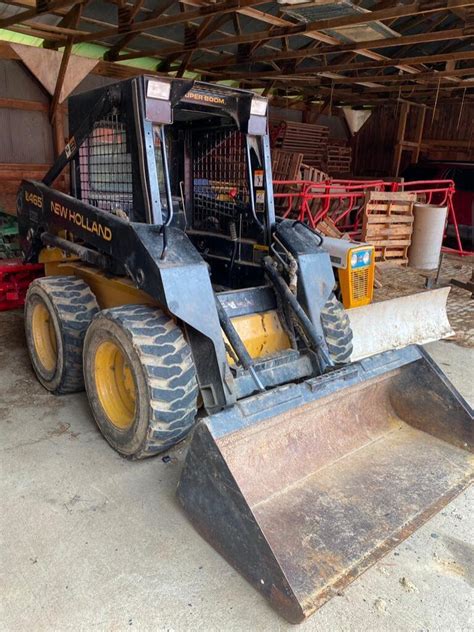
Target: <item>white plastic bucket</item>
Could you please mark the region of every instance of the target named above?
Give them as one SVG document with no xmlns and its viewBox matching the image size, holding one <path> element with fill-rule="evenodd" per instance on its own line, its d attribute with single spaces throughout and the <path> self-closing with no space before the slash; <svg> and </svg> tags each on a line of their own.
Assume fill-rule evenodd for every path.
<svg viewBox="0 0 474 632">
<path fill-rule="evenodd" d="M 436 269 L 438 265 L 444 232 L 447 213 L 447 206 L 442 207 L 434 205 L 418 203 L 414 205 L 414 221 L 411 245 L 408 251 L 409 266 L 429 270 Z"/>
</svg>

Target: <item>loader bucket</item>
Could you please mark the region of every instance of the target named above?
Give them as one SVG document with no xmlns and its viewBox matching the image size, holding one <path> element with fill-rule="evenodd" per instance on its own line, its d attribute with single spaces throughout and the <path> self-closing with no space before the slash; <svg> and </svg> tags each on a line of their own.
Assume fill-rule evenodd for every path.
<svg viewBox="0 0 474 632">
<path fill-rule="evenodd" d="M 227 410 L 202 420 L 196 427 L 178 487 L 178 496 L 190 520 L 202 536 L 266 597 L 281 615 L 294 624 L 303 620 L 416 529 L 468 485 L 473 473 L 473 419 L 471 409 L 424 351 L 414 346 L 372 357 L 329 374 L 298 384 L 288 385 L 252 397 Z"/>
<path fill-rule="evenodd" d="M 452 329 L 447 318 L 446 305 L 450 288 L 446 287 L 391 299 L 348 310 L 353 336 L 353 352 L 350 359 L 354 361 L 389 350 L 402 348 L 412 344 L 424 344 L 451 336 L 455 333 Z"/>
</svg>

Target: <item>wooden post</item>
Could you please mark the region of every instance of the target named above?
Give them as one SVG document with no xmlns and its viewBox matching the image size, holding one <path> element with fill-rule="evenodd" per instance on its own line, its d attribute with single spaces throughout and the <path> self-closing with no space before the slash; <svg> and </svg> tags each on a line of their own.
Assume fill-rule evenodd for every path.
<svg viewBox="0 0 474 632">
<path fill-rule="evenodd" d="M 64 119 L 64 112 L 62 106 L 56 109 L 56 114 L 51 122 L 52 127 L 54 155 L 56 159 L 63 151 L 65 146 Z"/>
<path fill-rule="evenodd" d="M 401 159 L 403 148 L 403 142 L 405 134 L 407 119 L 410 107 L 409 103 L 403 102 L 400 107 L 400 111 L 397 131 L 395 148 L 393 161 L 392 166 L 392 173 L 396 178 L 399 174 Z"/>
<path fill-rule="evenodd" d="M 416 163 L 418 162 L 420 153 L 423 135 L 425 117 L 426 113 L 426 107 L 424 106 L 417 109 L 417 122 L 415 132 L 415 138 L 416 146 L 413 152 L 413 162 Z"/>
<path fill-rule="evenodd" d="M 67 70 L 72 51 L 73 42 L 70 37 L 64 50 L 56 82 L 54 93 L 51 101 L 50 118 L 52 124 L 56 117 L 58 106 L 60 102 L 60 96 L 62 91 Z"/>
</svg>

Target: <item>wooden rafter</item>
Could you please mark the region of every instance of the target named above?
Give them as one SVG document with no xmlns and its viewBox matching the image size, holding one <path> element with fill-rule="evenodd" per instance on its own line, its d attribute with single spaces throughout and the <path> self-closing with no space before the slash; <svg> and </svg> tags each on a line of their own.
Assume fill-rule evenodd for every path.
<svg viewBox="0 0 474 632">
<path fill-rule="evenodd" d="M 424 55 L 403 59 L 389 59 L 381 61 L 373 61 L 359 62 L 347 64 L 335 64 L 331 63 L 322 65 L 300 68 L 297 74 L 301 76 L 314 75 L 323 72 L 336 72 L 360 70 L 367 69 L 395 67 L 403 63 L 411 65 L 444 62 L 448 60 L 470 60 L 474 59 L 474 51 L 467 51 L 451 53 L 428 55 Z M 276 77 L 280 79 L 284 78 L 293 79 L 293 75 L 283 75 L 270 71 L 261 71 L 263 72 L 243 73 L 226 73 L 226 77 L 261 78 L 266 78 L 271 79 Z M 220 74 L 215 71 L 207 71 L 211 74 Z"/>
<path fill-rule="evenodd" d="M 307 22 L 297 22 L 284 13 L 275 13 L 268 0 L 164 0 L 155 3 L 142 0 L 102 0 L 117 6 L 117 22 L 100 20 L 92 9 L 75 22 L 75 7 L 87 0 L 13 0 L 9 4 L 25 9 L 0 21 L 1 27 L 44 38 L 46 48 L 64 47 L 63 61 L 65 65 L 75 43 L 85 42 L 106 43 L 109 37 L 116 40 L 94 72 L 121 77 L 137 74 L 141 70 L 112 64 L 113 61 L 132 60 L 143 56 L 155 58 L 157 72 L 182 76 L 187 71 L 198 73 L 207 80 L 233 79 L 239 85 L 262 90 L 268 97 L 282 89 L 295 96 L 302 95 L 307 105 L 319 97 L 327 102 L 331 93 L 334 105 L 341 103 L 363 104 L 397 100 L 402 95 L 412 95 L 428 104 L 440 85 L 440 100 L 449 96 L 455 99 L 464 88 L 469 101 L 473 93 L 473 82 L 462 78 L 474 74 L 474 68 L 461 67 L 473 60 L 474 22 L 469 16 L 474 9 L 474 0 L 402 0 L 378 0 L 369 12 Z M 348 42 L 337 29 L 362 24 L 381 21 L 395 30 L 394 35 L 387 38 Z M 56 24 L 34 19 L 45 12 L 58 17 Z M 141 50 L 133 50 L 137 36 L 147 39 Z M 174 5 L 179 5 L 181 11 L 173 11 Z M 178 29 L 168 29 L 175 25 L 183 25 Z M 364 0 L 358 5 L 368 6 Z M 251 28 L 246 28 L 251 19 Z"/>
<path fill-rule="evenodd" d="M 470 75 L 474 76 L 474 67 L 457 69 L 450 71 L 435 71 L 421 72 L 416 75 L 399 74 L 383 75 L 363 75 L 355 77 L 351 76 L 343 76 L 339 79 L 335 79 L 335 83 L 352 84 L 362 82 L 360 81 L 383 83 L 406 83 L 410 81 L 415 81 L 436 82 L 440 79 L 447 79 L 451 77 L 459 77 L 463 75 Z"/>
<path fill-rule="evenodd" d="M 73 27 L 77 26 L 80 15 L 81 16 L 84 9 L 90 1 L 88 0 L 82 0 L 82 2 L 78 4 L 74 4 L 65 14 L 60 21 L 54 28 L 54 32 L 70 36 L 76 34 L 76 29 Z M 56 38 L 51 37 L 44 40 L 43 45 L 44 48 L 55 49 L 59 46 Z M 28 26 L 32 26 L 31 21 Z M 44 29 L 44 24 L 40 26 Z"/>
<path fill-rule="evenodd" d="M 260 4 L 264 4 L 267 0 L 232 0 L 228 1 L 221 1 L 218 3 L 210 5 L 205 5 L 195 10 L 185 11 L 178 14 L 143 20 L 138 23 L 134 22 L 128 27 L 128 32 L 133 33 L 139 33 L 154 28 L 166 27 L 186 22 L 192 20 L 196 20 L 213 15 L 217 15 L 234 12 L 240 6 L 255 6 Z M 117 27 L 93 33 L 87 33 L 78 38 L 76 42 L 101 41 L 117 35 Z M 465 6 L 463 0 L 447 0 L 451 2 L 460 2 L 459 6 Z"/>
<path fill-rule="evenodd" d="M 32 8 L 0 20 L 0 29 L 4 29 L 16 24 L 18 24 L 31 19 L 42 14 L 49 13 L 56 9 L 69 6 L 77 3 L 77 0 L 50 0 L 50 2 L 41 4 Z"/>
<path fill-rule="evenodd" d="M 411 35 L 344 44 L 329 46 L 322 46 L 318 48 L 309 50 L 307 48 L 292 50 L 276 54 L 256 57 L 252 61 L 256 63 L 261 63 L 293 59 L 305 59 L 309 57 L 323 56 L 327 54 L 359 51 L 363 49 L 379 49 L 397 46 L 401 47 L 416 44 L 441 41 L 451 41 L 454 39 L 461 40 L 468 37 L 461 28 L 442 31 L 430 32 Z M 203 64 L 200 69 L 207 70 L 224 66 L 227 67 L 238 63 L 236 56 L 231 55 L 207 64 Z"/>
<path fill-rule="evenodd" d="M 118 56 L 121 50 L 127 46 L 132 42 L 135 37 L 137 37 L 138 33 L 129 33 L 107 51 L 105 58 L 110 61 L 114 61 Z M 163 5 L 151 12 L 148 16 L 149 19 L 153 19 L 158 18 L 162 15 L 173 5 L 175 0 L 167 0 Z"/>
<path fill-rule="evenodd" d="M 288 37 L 306 35 L 328 29 L 336 29 L 341 27 L 366 23 L 370 17 L 370 21 L 389 19 L 397 16 L 444 11 L 451 8 L 468 6 L 474 3 L 465 0 L 440 0 L 439 2 L 428 5 L 419 1 L 406 5 L 402 5 L 387 9 L 373 11 L 369 14 L 365 13 L 345 16 L 282 27 L 276 27 L 271 30 L 239 35 L 234 37 L 216 38 L 199 44 L 198 47 L 217 48 L 234 44 L 251 43 L 257 40 L 269 40 L 284 36 Z M 128 60 L 145 55 L 153 54 L 153 51 L 138 51 L 121 56 L 121 60 Z M 164 53 L 171 54 L 177 51 L 173 49 L 167 49 Z"/>
</svg>

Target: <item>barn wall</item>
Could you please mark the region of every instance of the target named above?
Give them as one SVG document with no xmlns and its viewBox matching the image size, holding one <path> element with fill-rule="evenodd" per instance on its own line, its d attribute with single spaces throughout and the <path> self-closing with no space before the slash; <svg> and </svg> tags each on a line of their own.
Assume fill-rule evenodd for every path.
<svg viewBox="0 0 474 632">
<path fill-rule="evenodd" d="M 49 111 L 50 97 L 22 63 L 14 60 L 0 60 L 0 211 L 16 214 L 16 193 L 23 178 L 41 179 L 54 160 L 53 131 L 49 119 Z M 78 85 L 73 94 L 103 86 L 116 80 L 99 76 L 89 75 Z M 64 134 L 68 135 L 67 120 L 67 109 L 64 104 L 62 111 L 64 118 Z M 67 188 L 67 182 L 64 178 L 59 185 Z"/>
<path fill-rule="evenodd" d="M 428 112 L 425 121 L 423 139 L 427 144 L 422 153 L 433 160 L 459 160 L 474 161 L 474 104 L 465 104 L 461 111 L 461 103 L 457 102 L 444 104 L 435 110 L 433 123 L 431 122 L 432 112 Z"/>
<path fill-rule="evenodd" d="M 48 98 L 39 85 L 19 62 L 8 60 L 0 60 L 0 99 L 18 99 L 35 102 L 44 105 L 43 111 L 31 111 L 14 108 L 0 108 L 0 163 L 31 163 L 35 162 L 43 164 L 51 162 L 53 158 L 53 151 L 52 136 L 47 112 Z"/>
<path fill-rule="evenodd" d="M 460 114 L 460 101 L 455 103 L 442 103 L 434 110 L 427 110 L 424 125 L 420 160 L 441 160 L 446 161 L 455 160 L 474 161 L 474 104 L 466 104 Z M 395 106 L 380 106 L 375 108 L 369 120 L 354 137 L 352 142 L 354 175 L 373 177 L 380 176 L 391 176 L 399 113 Z M 412 139 L 416 120 L 416 108 L 412 108 L 408 117 L 405 138 Z M 401 171 L 410 164 L 410 153 L 403 153 Z"/>
<path fill-rule="evenodd" d="M 27 177 L 41 178 L 53 160 L 53 137 L 48 117 L 49 97 L 34 78 L 20 62 L 9 60 L 0 60 L 0 210 L 12 214 L 16 213 L 16 193 L 22 179 Z"/>
<path fill-rule="evenodd" d="M 396 123 L 395 110 L 390 106 L 382 106 L 375 109 L 366 123 L 352 139 L 353 159 L 353 167 L 354 175 L 362 175 L 371 177 L 390 176 L 393 157 L 393 151 L 396 135 Z"/>
</svg>

